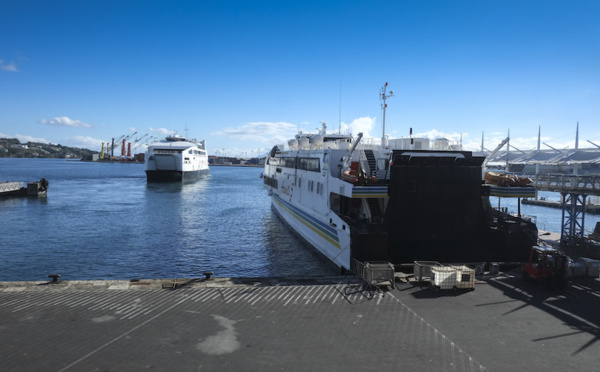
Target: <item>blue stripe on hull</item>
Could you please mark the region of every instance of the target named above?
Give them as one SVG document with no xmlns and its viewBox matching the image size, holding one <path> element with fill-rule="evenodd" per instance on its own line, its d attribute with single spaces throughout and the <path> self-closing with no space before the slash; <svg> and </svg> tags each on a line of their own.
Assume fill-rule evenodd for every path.
<svg viewBox="0 0 600 372">
<path fill-rule="evenodd" d="M 315 233 L 330 243 L 338 249 L 341 249 L 339 238 L 337 234 L 337 230 L 319 220 L 282 199 L 276 195 L 273 196 L 273 201 L 277 203 L 291 215 Z"/>
<path fill-rule="evenodd" d="M 352 198 L 363 198 L 365 197 L 370 198 L 383 198 L 388 196 L 388 190 L 387 186 L 354 186 L 352 189 Z"/>
</svg>

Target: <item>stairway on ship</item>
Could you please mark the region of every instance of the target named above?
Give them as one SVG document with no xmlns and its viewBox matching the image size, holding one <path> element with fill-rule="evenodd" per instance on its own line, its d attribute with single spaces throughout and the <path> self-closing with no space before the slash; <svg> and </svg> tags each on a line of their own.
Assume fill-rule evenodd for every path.
<svg viewBox="0 0 600 372">
<path fill-rule="evenodd" d="M 376 159 L 374 155 L 372 150 L 364 150 L 364 153 L 367 159 L 367 161 L 369 168 L 369 175 L 372 176 L 376 175 L 377 170 L 377 166 Z"/>
<path fill-rule="evenodd" d="M 377 198 L 366 198 L 366 201 L 369 207 L 371 216 L 371 223 L 379 223 L 381 220 L 382 216 L 382 212 L 379 201 Z"/>
</svg>

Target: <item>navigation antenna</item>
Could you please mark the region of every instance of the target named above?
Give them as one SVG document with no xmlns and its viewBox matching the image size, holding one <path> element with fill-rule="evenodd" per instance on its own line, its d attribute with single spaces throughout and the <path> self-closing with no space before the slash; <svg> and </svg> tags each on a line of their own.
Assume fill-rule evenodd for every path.
<svg viewBox="0 0 600 372">
<path fill-rule="evenodd" d="M 383 127 L 382 134 L 381 145 L 383 148 L 387 148 L 387 144 L 385 132 L 385 115 L 387 106 L 386 101 L 386 99 L 392 96 L 393 96 L 394 92 L 390 91 L 388 95 L 386 92 L 388 84 L 387 81 L 381 89 L 380 99 L 382 100 L 383 118 L 382 117 Z"/>
<path fill-rule="evenodd" d="M 342 135 L 341 134 L 341 119 L 342 101 L 342 83 L 340 79 L 340 88 L 339 97 L 340 95 L 339 102 L 339 115 L 338 130 L 338 134 Z"/>
</svg>

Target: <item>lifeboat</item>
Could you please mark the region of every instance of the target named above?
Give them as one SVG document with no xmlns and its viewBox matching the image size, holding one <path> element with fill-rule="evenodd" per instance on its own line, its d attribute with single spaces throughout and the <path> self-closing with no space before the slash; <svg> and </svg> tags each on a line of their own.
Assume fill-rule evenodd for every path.
<svg viewBox="0 0 600 372">
<path fill-rule="evenodd" d="M 365 175 L 362 169 L 357 161 L 353 161 L 350 165 L 350 168 L 345 170 L 342 174 L 342 179 L 347 182 L 351 183 L 355 185 L 365 186 L 375 184 L 377 180 L 375 176 L 369 176 Z"/>
<path fill-rule="evenodd" d="M 531 186 L 532 180 L 528 177 L 519 176 L 500 172 L 488 171 L 485 175 L 485 181 L 489 184 L 498 186 L 503 187 L 524 187 Z"/>
</svg>

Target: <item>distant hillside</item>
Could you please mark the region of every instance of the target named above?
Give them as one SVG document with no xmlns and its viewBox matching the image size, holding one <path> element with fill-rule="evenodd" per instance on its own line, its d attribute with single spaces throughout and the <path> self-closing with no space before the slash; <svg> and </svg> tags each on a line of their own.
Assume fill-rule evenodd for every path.
<svg viewBox="0 0 600 372">
<path fill-rule="evenodd" d="M 99 152 L 86 149 L 69 147 L 60 145 L 32 142 L 22 143 L 16 138 L 10 139 L 4 138 L 0 138 L 0 158 L 70 158 L 91 160 L 92 154 L 96 154 Z"/>
</svg>

